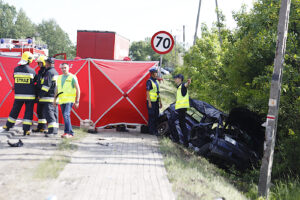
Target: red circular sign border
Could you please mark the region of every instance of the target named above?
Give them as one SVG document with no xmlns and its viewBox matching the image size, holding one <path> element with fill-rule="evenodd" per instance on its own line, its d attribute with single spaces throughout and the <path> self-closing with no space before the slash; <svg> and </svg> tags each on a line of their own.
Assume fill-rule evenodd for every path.
<svg viewBox="0 0 300 200">
<path fill-rule="evenodd" d="M 154 51 L 159 54 L 166 54 L 168 53 L 173 49 L 174 45 L 174 41 L 173 36 L 168 32 L 164 31 L 160 31 L 156 33 L 152 36 L 151 42 L 151 46 Z M 154 46 L 153 41 L 154 43 L 154 39 L 158 34 L 162 33 L 166 34 L 170 37 L 172 41 L 172 45 L 169 50 L 168 50 L 164 52 L 163 52 L 156 50 L 156 48 Z"/>
</svg>

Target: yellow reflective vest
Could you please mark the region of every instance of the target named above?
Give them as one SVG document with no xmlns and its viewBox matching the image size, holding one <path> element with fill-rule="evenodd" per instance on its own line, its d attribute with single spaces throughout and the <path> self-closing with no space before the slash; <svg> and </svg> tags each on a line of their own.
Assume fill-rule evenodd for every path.
<svg viewBox="0 0 300 200">
<path fill-rule="evenodd" d="M 70 73 L 64 83 L 63 88 L 62 85 L 62 76 L 64 75 L 60 75 L 57 80 L 57 84 L 58 94 L 61 94 L 58 96 L 59 100 L 59 104 L 71 103 L 75 103 L 76 95 L 76 88 L 74 87 L 72 87 L 72 81 L 74 77 L 75 79 L 75 75 L 71 74 Z"/>
<path fill-rule="evenodd" d="M 152 84 L 152 89 L 149 92 L 151 102 L 156 102 L 158 98 L 158 93 L 157 93 L 159 91 L 159 84 L 158 84 L 157 80 L 155 82 L 153 80 L 149 79 L 151 81 L 151 84 Z M 155 82 L 157 83 L 157 87 L 155 83 Z M 157 88 L 158 85 L 158 88 Z"/>
<path fill-rule="evenodd" d="M 178 87 L 177 92 L 175 107 L 175 110 L 183 108 L 190 108 L 189 99 L 189 97 L 188 90 L 185 96 L 182 96 L 181 90 L 182 86 L 182 84 Z"/>
</svg>

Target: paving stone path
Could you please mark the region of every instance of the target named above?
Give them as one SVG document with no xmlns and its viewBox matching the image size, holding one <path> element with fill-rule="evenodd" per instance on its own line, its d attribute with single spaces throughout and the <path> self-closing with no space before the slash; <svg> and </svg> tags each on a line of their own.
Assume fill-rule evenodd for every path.
<svg viewBox="0 0 300 200">
<path fill-rule="evenodd" d="M 130 133 L 122 133 L 111 130 L 102 130 L 96 134 L 90 134 L 80 141 L 74 142 L 79 148 L 71 155 L 71 161 L 65 167 L 57 179 L 40 181 L 32 179 L 33 170 L 42 161 L 48 158 L 57 151 L 55 146 L 60 140 L 60 138 L 44 138 L 42 134 L 37 134 L 23 139 L 24 147 L 16 148 L 9 147 L 3 140 L 6 136 L 5 132 L 0 133 L 0 200 L 5 199 L 47 199 L 68 200 L 87 200 L 91 199 L 100 200 L 108 200 L 112 199 L 121 200 L 133 199 L 140 200 L 156 200 L 160 199 L 164 200 L 175 199 L 175 196 L 171 189 L 171 185 L 167 178 L 161 153 L 159 151 L 157 137 L 139 133 L 131 128 Z M 16 134 L 13 138 L 23 138 Z"/>
</svg>

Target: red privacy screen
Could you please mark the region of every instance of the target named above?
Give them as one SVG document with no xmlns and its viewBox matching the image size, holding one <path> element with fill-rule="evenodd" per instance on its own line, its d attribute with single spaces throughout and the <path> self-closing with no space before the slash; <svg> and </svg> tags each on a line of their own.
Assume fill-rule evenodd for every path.
<svg viewBox="0 0 300 200">
<path fill-rule="evenodd" d="M 77 76 L 81 91 L 80 105 L 78 109 L 73 108 L 71 114 L 72 125 L 79 126 L 81 120 L 89 119 L 93 121 L 96 127 L 103 127 L 108 125 L 123 124 L 147 124 L 148 117 L 146 103 L 146 82 L 149 77 L 149 69 L 157 64 L 157 62 L 145 62 L 123 61 L 99 60 L 90 58 L 78 60 L 55 60 L 55 67 L 58 73 L 62 73 L 59 67 L 62 63 L 68 63 L 70 66 L 70 72 Z M 0 118 L 7 118 L 12 107 L 14 99 L 14 91 L 11 89 L 14 83 L 13 76 L 13 71 L 17 64 L 20 58 L 0 56 L 0 75 L 2 80 L 0 82 Z M 38 68 L 37 65 L 34 61 L 31 65 L 37 72 Z M 18 117 L 22 120 L 24 113 L 24 107 Z M 59 120 L 62 124 L 62 118 L 60 113 L 60 118 Z M 36 113 L 34 118 L 36 121 Z"/>
</svg>

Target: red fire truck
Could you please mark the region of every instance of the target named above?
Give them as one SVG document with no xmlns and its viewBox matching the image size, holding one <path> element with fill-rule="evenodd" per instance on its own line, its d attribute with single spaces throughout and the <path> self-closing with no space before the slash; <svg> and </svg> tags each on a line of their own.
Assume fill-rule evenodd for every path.
<svg viewBox="0 0 300 200">
<path fill-rule="evenodd" d="M 19 39 L 3 38 L 1 39 L 0 40 L 0 55 L 9 56 L 21 56 L 23 52 L 27 51 L 31 52 L 34 56 L 35 58 L 41 55 L 48 56 L 48 52 L 47 45 L 42 43 L 36 42 L 34 38 Z"/>
</svg>

